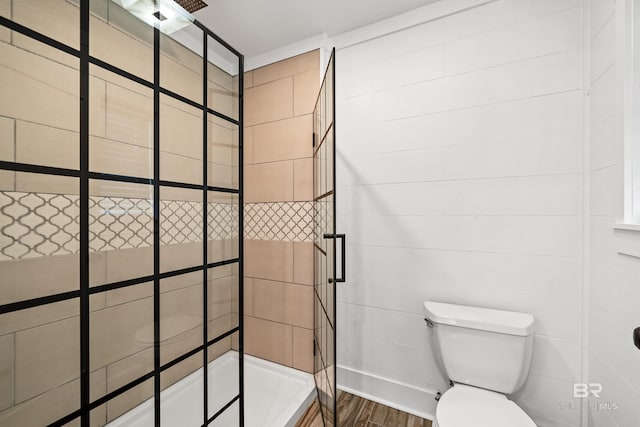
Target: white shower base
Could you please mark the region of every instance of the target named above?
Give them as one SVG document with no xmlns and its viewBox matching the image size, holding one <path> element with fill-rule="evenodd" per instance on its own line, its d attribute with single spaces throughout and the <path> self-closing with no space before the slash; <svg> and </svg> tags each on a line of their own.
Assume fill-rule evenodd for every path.
<svg viewBox="0 0 640 427">
<path fill-rule="evenodd" d="M 247 355 L 244 355 L 245 397 L 245 427 L 293 427 L 314 399 L 314 380 L 311 374 L 280 365 Z M 163 426 L 175 427 L 201 426 L 203 409 L 201 396 L 203 388 L 202 369 L 196 371 L 164 390 L 161 395 L 161 418 Z M 238 394 L 238 354 L 234 351 L 230 351 L 208 364 L 209 386 L 209 417 Z M 145 427 L 154 425 L 154 410 L 153 397 L 144 402 L 107 425 L 107 427 Z M 211 425 L 218 427 L 238 427 L 238 401 L 216 419 Z"/>
</svg>

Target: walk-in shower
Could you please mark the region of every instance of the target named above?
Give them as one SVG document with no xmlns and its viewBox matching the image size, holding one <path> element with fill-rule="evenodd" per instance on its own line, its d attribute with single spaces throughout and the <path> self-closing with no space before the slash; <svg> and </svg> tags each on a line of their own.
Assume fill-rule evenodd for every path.
<svg viewBox="0 0 640 427">
<path fill-rule="evenodd" d="M 106 425 L 144 402 L 153 410 L 143 425 L 175 425 L 175 413 L 166 402 L 178 381 L 190 377 L 198 387 L 187 401 L 198 410 L 192 425 L 221 425 L 215 420 L 232 415 L 243 426 L 242 231 L 242 55 L 186 13 L 180 17 L 184 27 L 169 27 L 170 13 L 151 9 L 149 20 L 141 20 L 123 7 L 135 3 L 161 4 L 153 1 L 69 0 L 0 0 L 0 339 L 0 426 L 75 425 Z"/>
</svg>

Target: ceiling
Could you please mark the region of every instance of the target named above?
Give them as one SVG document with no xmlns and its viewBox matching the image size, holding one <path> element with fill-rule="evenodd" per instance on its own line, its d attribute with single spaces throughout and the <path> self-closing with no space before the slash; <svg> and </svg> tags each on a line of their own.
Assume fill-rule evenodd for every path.
<svg viewBox="0 0 640 427">
<path fill-rule="evenodd" d="M 205 0 L 209 6 L 195 13 L 195 17 L 248 58 L 254 57 L 325 32 L 329 37 L 403 13 L 439 0 Z"/>
</svg>

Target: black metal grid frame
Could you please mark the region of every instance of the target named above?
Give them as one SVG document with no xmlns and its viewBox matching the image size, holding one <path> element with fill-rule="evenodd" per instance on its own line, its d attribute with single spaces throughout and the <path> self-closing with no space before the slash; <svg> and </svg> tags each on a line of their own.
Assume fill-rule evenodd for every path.
<svg viewBox="0 0 640 427">
<path fill-rule="evenodd" d="M 154 378 L 154 402 L 155 426 L 160 426 L 160 373 L 201 352 L 203 359 L 204 380 L 203 397 L 204 409 L 202 426 L 208 425 L 235 403 L 239 402 L 239 426 L 244 427 L 244 351 L 243 292 L 243 86 L 244 56 L 197 20 L 193 22 L 203 33 L 203 100 L 202 104 L 160 86 L 160 29 L 154 27 L 154 82 L 149 81 L 90 55 L 89 48 L 90 0 L 80 0 L 80 50 L 76 49 L 0 15 L 0 25 L 79 59 L 80 111 L 79 141 L 80 170 L 14 162 L 0 161 L 0 170 L 79 178 L 80 184 L 80 289 L 0 305 L 0 315 L 77 298 L 80 302 L 80 408 L 50 424 L 50 426 L 62 426 L 74 420 L 80 420 L 83 427 L 90 426 L 90 411 L 150 379 Z M 90 287 L 89 282 L 89 180 L 96 180 L 154 185 L 154 271 L 152 275 Z M 154 90 L 154 179 L 89 171 L 89 69 L 91 64 Z M 90 400 L 90 386 L 89 299 L 91 295 L 145 283 L 154 282 L 154 370 L 95 400 Z M 203 185 L 160 180 L 160 94 L 165 95 L 201 110 L 203 114 Z M 160 190 L 162 186 L 203 191 L 203 256 L 201 265 L 160 273 Z M 198 271 L 203 271 L 203 344 L 162 365 L 160 361 L 160 280 Z M 238 194 L 238 218 L 238 257 L 208 264 L 208 238 L 207 197 L 209 191 Z M 238 189 L 212 186 L 207 185 L 208 164 L 207 149 L 208 115 L 212 115 L 238 126 Z M 238 264 L 238 325 L 209 341 L 207 328 L 208 308 L 207 303 L 208 269 L 231 264 Z M 239 382 L 239 393 L 212 416 L 208 418 L 208 347 L 238 332 Z M 210 37 L 238 58 L 238 120 L 208 107 L 208 64 L 207 45 Z"/>
<path fill-rule="evenodd" d="M 337 330 L 336 317 L 337 311 L 335 282 L 344 282 L 345 276 L 345 254 L 343 249 L 342 258 L 342 279 L 337 279 L 336 252 L 336 238 L 341 238 L 344 246 L 344 235 L 336 235 L 336 211 L 335 194 L 336 172 L 336 155 L 335 144 L 336 138 L 335 125 L 336 99 L 335 94 L 336 90 L 335 69 L 335 49 L 333 47 L 316 102 L 318 106 L 328 76 L 331 75 L 331 94 L 332 114 L 331 123 L 324 131 L 322 135 L 313 134 L 313 151 L 314 159 L 327 139 L 327 135 L 331 134 L 333 147 L 331 159 L 325 159 L 326 162 L 332 162 L 332 176 L 333 188 L 320 195 L 315 194 L 316 188 L 315 181 L 318 173 L 315 161 L 313 163 L 314 191 L 314 204 L 328 198 L 332 198 L 332 233 L 322 235 L 321 238 L 329 239 L 333 245 L 332 258 L 332 278 L 327 277 L 328 285 L 332 283 L 334 287 L 332 298 L 333 310 L 327 310 L 318 291 L 315 281 L 317 267 L 315 254 L 314 258 L 314 360 L 319 348 L 322 348 L 316 335 L 317 328 L 315 314 L 319 309 L 334 332 L 332 337 L 334 370 L 333 371 L 333 386 L 337 387 L 337 362 L 336 358 L 337 350 Z M 326 420 L 326 415 L 322 407 L 322 397 L 317 383 L 316 389 L 323 426 L 338 426 L 337 395 L 333 389 L 333 412 L 329 415 L 332 419 Z M 319 350 L 319 355 L 325 376 L 327 365 L 323 356 L 323 352 Z M 314 235 L 314 248 L 327 257 L 327 252 L 317 245 Z M 314 234 L 316 227 L 314 225 Z"/>
</svg>

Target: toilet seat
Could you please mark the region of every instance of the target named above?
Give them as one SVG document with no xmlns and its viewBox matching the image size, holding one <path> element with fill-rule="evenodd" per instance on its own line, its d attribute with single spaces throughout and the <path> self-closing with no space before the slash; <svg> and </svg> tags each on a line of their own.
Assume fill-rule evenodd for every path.
<svg viewBox="0 0 640 427">
<path fill-rule="evenodd" d="M 439 401 L 436 410 L 436 426 L 441 427 L 536 427 L 536 425 L 526 413 L 513 402 L 508 400 L 504 394 L 465 385 L 457 384 L 454 387 L 445 392 Z"/>
</svg>

